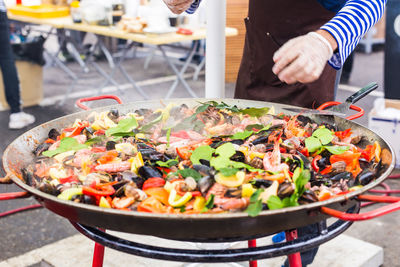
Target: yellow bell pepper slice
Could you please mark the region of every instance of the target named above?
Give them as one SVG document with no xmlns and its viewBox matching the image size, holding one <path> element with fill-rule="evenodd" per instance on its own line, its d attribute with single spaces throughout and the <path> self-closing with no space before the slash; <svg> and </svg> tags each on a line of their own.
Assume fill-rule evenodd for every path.
<svg viewBox="0 0 400 267">
<path fill-rule="evenodd" d="M 100 198 L 99 207 L 107 208 L 111 208 L 111 206 L 104 196 L 103 196 Z"/>
<path fill-rule="evenodd" d="M 144 165 L 143 159 L 141 154 L 139 151 L 136 156 L 128 160 L 131 162 L 131 171 L 135 173 L 137 173 L 138 169 Z"/>
<path fill-rule="evenodd" d="M 204 209 L 206 201 L 204 197 L 200 196 L 197 196 L 195 199 L 193 206 L 193 210 L 199 212 L 200 212 Z"/>
<path fill-rule="evenodd" d="M 244 182 L 245 176 L 245 172 L 241 171 L 238 171 L 235 175 L 229 176 L 225 176 L 220 173 L 216 174 L 215 177 L 216 182 L 217 182 L 228 187 L 236 187 L 240 186 Z"/>
<path fill-rule="evenodd" d="M 242 187 L 242 197 L 251 197 L 252 194 L 256 191 L 251 184 L 247 183 L 248 184 L 243 184 Z"/>
<path fill-rule="evenodd" d="M 189 192 L 186 192 L 184 196 L 181 197 L 177 195 L 177 193 L 175 189 L 172 189 L 169 196 L 168 201 L 169 205 L 173 207 L 180 207 L 182 206 L 191 200 L 192 196 L 193 195 Z"/>
</svg>

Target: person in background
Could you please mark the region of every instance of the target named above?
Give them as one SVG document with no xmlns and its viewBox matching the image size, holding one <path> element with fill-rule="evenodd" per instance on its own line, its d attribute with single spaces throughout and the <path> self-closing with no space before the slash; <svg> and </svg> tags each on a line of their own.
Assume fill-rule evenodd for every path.
<svg viewBox="0 0 400 267">
<path fill-rule="evenodd" d="M 340 69 L 363 35 L 379 20 L 383 13 L 386 0 L 304 0 L 300 1 L 292 0 L 277 1 L 267 0 L 249 0 L 249 16 L 245 19 L 246 29 L 246 37 L 244 50 L 235 90 L 235 98 L 252 99 L 296 105 L 306 107 L 316 107 L 324 102 L 333 100 L 336 75 L 336 70 Z M 178 14 L 182 12 L 194 13 L 202 0 L 163 0 L 171 11 Z"/>
<path fill-rule="evenodd" d="M 248 16 L 245 20 L 246 30 L 246 37 L 242 60 L 238 75 L 235 91 L 235 98 L 274 102 L 314 108 L 327 101 L 334 100 L 337 77 L 337 70 L 341 68 L 349 55 L 354 49 L 362 37 L 380 18 L 383 14 L 386 0 L 249 0 L 249 7 Z M 183 12 L 194 13 L 202 0 L 163 0 L 169 9 L 176 14 Z M 312 263 L 318 248 L 301 253 L 303 267 Z M 297 230 L 299 237 L 312 235 L 318 233 L 318 229 L 314 224 Z M 287 260 L 284 266 L 289 266 Z"/>
<path fill-rule="evenodd" d="M 19 80 L 12 50 L 10 42 L 10 38 L 8 21 L 5 4 L 3 0 L 0 0 L 0 66 L 2 74 L 5 94 L 7 102 L 10 106 L 10 110 L 9 129 L 20 129 L 25 127 L 35 122 L 35 117 L 22 111 L 21 108 L 20 91 Z"/>
</svg>

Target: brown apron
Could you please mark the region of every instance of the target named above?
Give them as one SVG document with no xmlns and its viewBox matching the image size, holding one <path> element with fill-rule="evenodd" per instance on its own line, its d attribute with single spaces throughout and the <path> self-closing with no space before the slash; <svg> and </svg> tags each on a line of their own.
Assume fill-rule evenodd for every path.
<svg viewBox="0 0 400 267">
<path fill-rule="evenodd" d="M 272 71 L 274 63 L 272 59 L 274 52 L 283 44 L 290 39 L 316 30 L 332 18 L 335 14 L 327 10 L 315 0 L 249 0 L 249 14 L 245 21 L 247 31 L 246 36 L 244 50 L 237 81 L 235 93 L 235 98 L 259 100 L 282 103 L 312 108 L 315 108 L 324 102 L 333 100 L 334 96 L 334 86 L 336 74 L 335 70 L 327 64 L 322 74 L 318 80 L 312 83 L 304 84 L 298 83 L 291 85 L 281 82 L 278 78 Z"/>
</svg>

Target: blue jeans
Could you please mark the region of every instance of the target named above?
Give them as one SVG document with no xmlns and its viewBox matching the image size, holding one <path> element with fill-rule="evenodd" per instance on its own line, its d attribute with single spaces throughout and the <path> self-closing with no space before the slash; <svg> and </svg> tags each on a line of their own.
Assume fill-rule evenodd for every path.
<svg viewBox="0 0 400 267">
<path fill-rule="evenodd" d="M 11 113 L 16 113 L 21 111 L 20 106 L 20 93 L 19 80 L 15 63 L 14 57 L 11 46 L 10 41 L 10 36 L 9 29 L 8 20 L 6 12 L 0 12 L 0 66 L 2 74 L 5 94 L 6 100 L 10 107 Z"/>
</svg>

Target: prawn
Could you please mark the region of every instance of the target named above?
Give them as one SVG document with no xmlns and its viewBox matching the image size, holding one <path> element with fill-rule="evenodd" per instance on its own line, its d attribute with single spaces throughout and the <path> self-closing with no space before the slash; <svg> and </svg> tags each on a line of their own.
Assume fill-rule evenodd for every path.
<svg viewBox="0 0 400 267">
<path fill-rule="evenodd" d="M 131 163 L 127 161 L 123 161 L 125 162 L 110 163 L 106 164 L 102 164 L 95 167 L 95 170 L 104 172 L 113 173 L 129 170 L 131 167 Z"/>
<path fill-rule="evenodd" d="M 273 172 L 277 172 L 281 171 L 286 168 L 288 168 L 288 165 L 284 163 L 281 163 L 281 157 L 280 146 L 278 141 L 275 141 L 274 148 L 272 152 L 267 152 L 264 157 L 263 159 L 263 163 L 264 169 Z"/>
<path fill-rule="evenodd" d="M 246 208 L 249 204 L 249 198 L 245 198 L 241 197 L 243 198 L 215 198 L 214 200 L 214 204 L 224 210 L 233 210 L 242 209 Z"/>
</svg>

